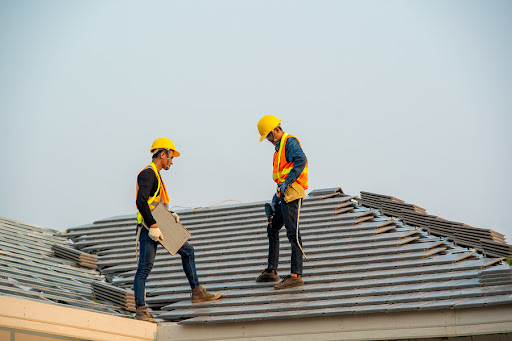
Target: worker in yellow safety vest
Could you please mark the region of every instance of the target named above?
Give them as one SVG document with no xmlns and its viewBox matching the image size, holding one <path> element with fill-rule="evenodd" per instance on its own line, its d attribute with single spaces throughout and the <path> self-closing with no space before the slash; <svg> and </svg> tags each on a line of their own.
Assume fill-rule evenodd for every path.
<svg viewBox="0 0 512 341">
<path fill-rule="evenodd" d="M 272 217 L 267 227 L 269 242 L 268 267 L 257 277 L 256 282 L 277 282 L 281 279 L 277 273 L 279 258 L 279 232 L 284 224 L 288 239 L 291 244 L 291 274 L 282 278 L 281 282 L 275 285 L 276 290 L 300 286 L 304 284 L 302 277 L 303 271 L 303 257 L 304 253 L 299 228 L 299 216 L 302 199 L 305 195 L 305 191 L 308 187 L 308 161 L 297 138 L 283 131 L 278 118 L 272 115 L 267 115 L 259 120 L 257 125 L 260 136 L 260 142 L 266 138 L 275 146 L 273 161 L 273 179 L 277 185 L 276 192 L 273 197 L 271 206 L 272 210 Z"/>
<path fill-rule="evenodd" d="M 163 236 L 151 212 L 158 204 L 163 204 L 168 210 L 169 196 L 160 174 L 161 169 L 169 170 L 174 158 L 180 156 L 173 142 L 166 138 L 159 138 L 154 141 L 150 150 L 152 154 L 152 162 L 137 175 L 137 190 L 136 205 L 138 209 L 137 220 L 140 252 L 138 259 L 138 266 L 134 281 L 134 289 L 136 308 L 136 319 L 155 322 L 155 319 L 151 317 L 146 307 L 145 296 L 145 283 L 153 265 L 159 240 L 163 240 Z M 192 303 L 215 300 L 220 298 L 220 294 L 212 295 L 200 286 L 196 270 L 195 262 L 194 249 L 190 243 L 186 242 L 178 252 L 182 259 L 183 268 L 192 290 Z M 179 222 L 179 216 L 171 211 L 177 222 Z"/>
</svg>

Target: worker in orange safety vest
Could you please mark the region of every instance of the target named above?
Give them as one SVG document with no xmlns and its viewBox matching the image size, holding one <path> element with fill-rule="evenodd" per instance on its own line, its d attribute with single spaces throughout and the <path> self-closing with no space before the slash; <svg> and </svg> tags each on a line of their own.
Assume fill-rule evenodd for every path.
<svg viewBox="0 0 512 341">
<path fill-rule="evenodd" d="M 279 232 L 284 224 L 288 239 L 291 244 L 291 270 L 290 275 L 283 277 L 280 283 L 275 285 L 275 289 L 285 289 L 300 286 L 304 284 L 302 277 L 303 271 L 303 257 L 304 253 L 299 228 L 299 216 L 302 199 L 305 195 L 305 191 L 308 187 L 308 161 L 297 138 L 283 131 L 278 118 L 272 115 L 265 115 L 257 124 L 260 135 L 260 142 L 265 138 L 275 146 L 273 162 L 273 179 L 277 185 L 276 192 L 273 197 L 271 206 L 273 213 L 272 219 L 267 226 L 267 233 L 269 240 L 268 267 L 257 277 L 256 282 L 279 282 L 280 278 L 277 273 L 279 258 Z"/>
</svg>

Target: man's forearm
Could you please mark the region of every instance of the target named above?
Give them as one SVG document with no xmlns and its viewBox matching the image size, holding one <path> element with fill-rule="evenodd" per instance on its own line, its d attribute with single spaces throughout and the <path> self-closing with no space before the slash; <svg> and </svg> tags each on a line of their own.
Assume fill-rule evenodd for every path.
<svg viewBox="0 0 512 341">
<path fill-rule="evenodd" d="M 306 162 L 301 160 L 300 163 L 296 161 L 294 162 L 294 166 L 288 175 L 285 181 L 285 186 L 288 187 L 297 180 L 302 172 L 305 168 Z"/>
</svg>

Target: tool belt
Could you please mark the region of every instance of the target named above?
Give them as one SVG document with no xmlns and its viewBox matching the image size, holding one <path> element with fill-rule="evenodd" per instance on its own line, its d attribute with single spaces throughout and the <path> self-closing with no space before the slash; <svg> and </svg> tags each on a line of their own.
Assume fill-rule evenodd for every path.
<svg viewBox="0 0 512 341">
<path fill-rule="evenodd" d="M 306 196 L 304 188 L 299 184 L 297 182 L 293 182 L 291 186 L 289 186 L 284 195 L 284 200 L 287 204 L 288 203 L 295 200 L 303 198 Z"/>
</svg>

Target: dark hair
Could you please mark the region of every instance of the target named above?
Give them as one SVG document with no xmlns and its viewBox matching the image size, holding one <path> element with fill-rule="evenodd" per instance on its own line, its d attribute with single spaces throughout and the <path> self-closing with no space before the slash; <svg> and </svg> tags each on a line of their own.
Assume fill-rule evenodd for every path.
<svg viewBox="0 0 512 341">
<path fill-rule="evenodd" d="M 166 152 L 167 157 L 169 157 L 169 150 L 163 149 L 157 149 L 157 150 L 153 152 L 153 154 L 152 158 L 155 159 L 153 158 L 158 158 L 162 152 Z"/>
</svg>

